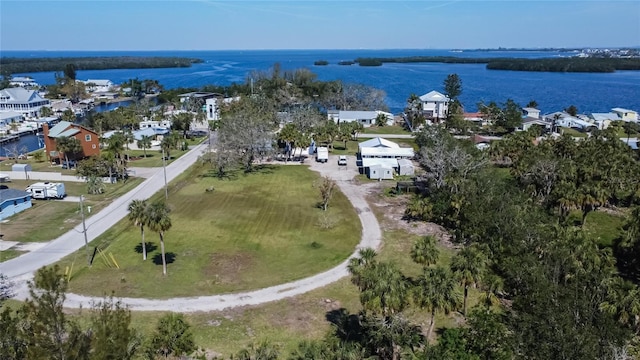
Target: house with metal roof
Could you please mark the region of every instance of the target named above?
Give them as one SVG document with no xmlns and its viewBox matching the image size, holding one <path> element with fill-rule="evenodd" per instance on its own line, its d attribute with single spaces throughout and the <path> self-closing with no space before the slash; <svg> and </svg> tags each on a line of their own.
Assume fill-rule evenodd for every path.
<svg viewBox="0 0 640 360">
<path fill-rule="evenodd" d="M 371 178 L 380 179 L 388 179 L 388 170 L 391 169 L 391 174 L 400 172 L 399 160 L 404 159 L 410 159 L 414 157 L 415 153 L 413 148 L 409 147 L 400 147 L 397 143 L 378 137 L 363 142 L 359 144 L 359 148 L 357 164 L 360 168 L 361 173 L 366 174 Z"/>
<path fill-rule="evenodd" d="M 419 97 L 419 98 L 422 103 L 422 112 L 426 119 L 439 121 L 447 117 L 448 110 L 448 106 L 450 99 L 445 95 L 437 91 L 431 91 L 427 93 Z"/>
<path fill-rule="evenodd" d="M 32 202 L 31 193 L 22 190 L 14 189 L 0 189 L 0 220 L 3 220 L 11 216 L 27 209 L 32 206 Z"/>
<path fill-rule="evenodd" d="M 635 111 L 627 109 L 621 108 L 613 108 L 611 111 L 614 113 L 618 114 L 621 120 L 625 121 L 638 122 L 639 120 L 638 113 Z"/>
<path fill-rule="evenodd" d="M 7 88 L 0 90 L 0 112 L 11 111 L 19 112 L 28 117 L 38 117 L 41 107 L 50 105 L 50 100 L 43 98 L 36 90 L 29 90 L 19 87 L 15 87 L 13 88 Z"/>
<path fill-rule="evenodd" d="M 100 135 L 94 131 L 83 126 L 65 121 L 62 121 L 50 128 L 47 123 L 43 124 L 43 132 L 46 154 L 50 161 L 61 161 L 65 155 L 57 150 L 56 140 L 63 137 L 73 137 L 79 140 L 82 149 L 80 153 L 76 154 L 68 154 L 70 158 L 83 158 L 98 155 L 100 154 Z"/>
<path fill-rule="evenodd" d="M 358 111 L 336 110 L 328 110 L 328 118 L 336 123 L 351 122 L 356 122 L 360 123 L 365 127 L 369 127 L 376 124 L 377 117 L 381 114 L 385 116 L 385 125 L 391 126 L 394 122 L 393 114 L 387 112 L 379 111 Z"/>
<path fill-rule="evenodd" d="M 9 82 L 11 86 L 14 86 L 26 88 L 39 88 L 40 86 L 33 78 L 29 77 L 22 77 L 18 76 L 16 77 L 12 77 Z"/>
<path fill-rule="evenodd" d="M 359 143 L 359 150 L 362 150 L 364 148 L 399 148 L 399 145 L 396 143 L 380 137 L 376 137 Z"/>
</svg>

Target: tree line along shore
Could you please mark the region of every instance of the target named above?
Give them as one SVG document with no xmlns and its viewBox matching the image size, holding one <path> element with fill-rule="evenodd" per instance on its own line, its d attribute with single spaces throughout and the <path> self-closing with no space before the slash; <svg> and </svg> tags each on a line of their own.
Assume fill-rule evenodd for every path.
<svg viewBox="0 0 640 360">
<path fill-rule="evenodd" d="M 74 64 L 77 70 L 95 70 L 118 69 L 155 68 L 166 68 L 189 67 L 196 63 L 202 63 L 203 59 L 178 57 L 145 57 L 123 56 L 111 56 L 109 57 L 64 57 L 42 58 L 24 58 L 4 57 L 0 58 L 0 64 L 3 73 L 25 73 L 55 71 L 62 71 L 67 64 Z"/>
<path fill-rule="evenodd" d="M 543 58 L 535 59 L 513 58 L 465 58 L 449 56 L 409 56 L 411 57 L 363 58 L 357 58 L 352 61 L 342 61 L 337 64 L 342 65 L 352 65 L 357 63 L 361 66 L 381 66 L 385 63 L 440 63 L 463 64 L 487 64 L 487 69 L 496 70 L 529 71 L 546 72 L 591 72 L 610 73 L 619 70 L 640 70 L 640 58 L 580 58 L 576 57 L 566 58 Z M 319 66 L 330 64 L 325 60 L 318 60 L 313 64 Z"/>
</svg>

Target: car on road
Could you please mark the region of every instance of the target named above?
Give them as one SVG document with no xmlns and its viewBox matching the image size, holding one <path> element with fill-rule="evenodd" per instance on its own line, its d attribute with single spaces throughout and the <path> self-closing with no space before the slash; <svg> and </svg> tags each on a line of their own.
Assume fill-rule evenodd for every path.
<svg viewBox="0 0 640 360">
<path fill-rule="evenodd" d="M 343 155 L 341 155 L 340 157 L 339 155 L 338 164 L 340 166 L 346 166 L 347 164 L 347 157 Z"/>
<path fill-rule="evenodd" d="M 67 161 L 63 161 L 62 164 L 62 169 L 67 169 L 76 168 L 77 166 L 77 162 L 73 160 L 69 160 L 67 163 Z"/>
</svg>

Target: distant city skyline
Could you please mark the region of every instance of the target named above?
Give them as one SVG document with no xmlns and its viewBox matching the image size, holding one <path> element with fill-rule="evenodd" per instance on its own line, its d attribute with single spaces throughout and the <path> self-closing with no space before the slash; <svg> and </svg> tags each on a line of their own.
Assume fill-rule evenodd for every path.
<svg viewBox="0 0 640 360">
<path fill-rule="evenodd" d="M 196 1 L 150 0 L 118 1 L 55 1 L 1 0 L 0 5 L 0 51 L 23 50 L 89 50 L 104 51 L 127 50 L 254 50 L 287 49 L 448 49 L 513 48 L 640 47 L 640 1 L 571 0 L 567 1 L 490 1 L 478 0 L 456 1 L 366 1 L 362 0 L 236 1 L 201 0 Z"/>
</svg>

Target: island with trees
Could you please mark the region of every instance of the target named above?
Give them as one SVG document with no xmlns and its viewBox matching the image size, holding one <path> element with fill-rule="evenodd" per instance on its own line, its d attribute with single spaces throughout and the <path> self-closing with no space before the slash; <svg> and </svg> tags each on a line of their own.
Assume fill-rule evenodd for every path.
<svg viewBox="0 0 640 360">
<path fill-rule="evenodd" d="M 196 63 L 202 63 L 203 59 L 178 57 L 150 57 L 128 56 L 109 56 L 107 57 L 63 57 L 41 58 L 24 58 L 4 57 L 0 58 L 0 63 L 3 73 L 26 73 L 56 71 L 61 71 L 69 64 L 73 64 L 77 70 L 95 70 L 118 69 L 155 68 L 166 68 L 189 67 Z"/>
</svg>

